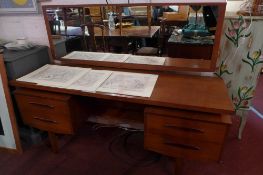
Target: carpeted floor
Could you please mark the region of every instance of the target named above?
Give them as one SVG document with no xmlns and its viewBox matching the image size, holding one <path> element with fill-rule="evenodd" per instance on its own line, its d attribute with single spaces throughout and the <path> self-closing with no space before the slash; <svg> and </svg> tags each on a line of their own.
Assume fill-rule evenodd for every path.
<svg viewBox="0 0 263 175">
<path fill-rule="evenodd" d="M 263 74 L 261 74 L 261 77 L 260 75 L 259 80 L 257 85 L 257 89 L 255 94 L 255 98 L 253 100 L 253 107 L 257 110 L 262 114 L 263 114 Z"/>
<path fill-rule="evenodd" d="M 145 175 L 149 174 L 154 175 L 173 175 L 173 163 L 168 157 L 160 157 L 159 155 L 143 150 L 143 137 L 142 133 L 135 133 L 129 137 L 117 137 L 120 139 L 114 139 L 117 135 L 122 133 L 120 129 L 106 128 L 95 131 L 88 126 L 82 127 L 80 132 L 69 142 L 61 148 L 59 154 L 53 154 L 45 144 L 40 144 L 25 150 L 24 154 L 20 155 L 16 155 L 4 153 L 0 153 L 0 175 L 69 175 L 73 174 L 78 175 Z M 251 112 L 249 115 L 242 141 L 236 139 L 239 121 L 237 117 L 233 117 L 233 123 L 226 141 L 225 148 L 223 152 L 221 162 L 209 162 L 185 160 L 182 175 L 263 175 L 263 120 Z M 263 102 L 262 96 L 258 95 L 254 103 L 258 110 L 263 110 L 263 105 L 257 105 Z M 257 96 L 263 89 L 263 81 L 262 76 L 257 91 Z M 128 138 L 125 146 L 125 138 Z"/>
</svg>

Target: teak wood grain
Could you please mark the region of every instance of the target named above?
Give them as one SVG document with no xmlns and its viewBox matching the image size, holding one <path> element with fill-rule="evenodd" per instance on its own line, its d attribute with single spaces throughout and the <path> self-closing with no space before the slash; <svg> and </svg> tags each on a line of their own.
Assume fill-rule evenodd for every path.
<svg viewBox="0 0 263 175">
<path fill-rule="evenodd" d="M 146 118 L 145 120 L 148 124 L 145 132 L 155 134 L 162 134 L 179 138 L 190 140 L 206 141 L 221 144 L 224 142 L 225 134 L 227 130 L 227 127 L 225 127 L 225 124 L 217 124 L 209 122 L 204 122 L 193 120 L 186 119 L 182 118 L 178 118 L 170 116 L 159 115 L 151 114 L 146 114 Z M 203 115 L 199 113 L 200 117 Z"/>
<path fill-rule="evenodd" d="M 52 93 L 48 94 L 41 91 L 32 91 L 32 96 L 28 90 L 19 89 L 15 91 L 15 96 L 18 106 L 20 112 L 22 116 L 23 122 L 33 127 L 52 132 L 56 133 L 69 134 L 74 134 L 73 118 L 78 117 L 73 115 L 72 114 L 70 107 L 74 102 L 71 98 L 67 98 L 69 95 L 65 95 L 64 101 L 63 99 L 57 100 L 56 97 L 61 99 L 61 95 L 54 94 Z M 50 95 L 56 98 L 49 98 Z M 41 95 L 36 96 L 35 97 L 36 93 Z M 46 98 L 42 95 L 47 95 Z"/>
<path fill-rule="evenodd" d="M 231 116 L 223 114 L 215 114 L 198 112 L 182 110 L 161 108 L 151 107 L 147 107 L 144 112 L 145 140 L 145 148 L 163 154 L 174 157 L 193 159 L 200 159 L 219 160 L 223 147 L 225 141 L 225 137 L 231 124 Z"/>
<path fill-rule="evenodd" d="M 151 107 L 147 107 L 144 112 L 148 114 L 162 115 L 167 116 L 171 116 L 190 120 L 201 121 L 209 122 L 219 124 L 231 124 L 232 122 L 228 115 L 215 114 L 207 113 L 196 113 L 195 111 L 181 110 L 173 109 L 169 109 L 163 110 L 163 108 Z"/>
<path fill-rule="evenodd" d="M 147 98 L 143 97 L 130 96 L 124 95 L 107 93 L 95 92 L 84 92 L 76 90 L 71 90 L 62 88 L 58 88 L 42 86 L 36 84 L 16 81 L 11 81 L 10 85 L 18 87 L 21 87 L 59 93 L 75 95 L 92 97 L 104 99 L 110 99 L 118 101 L 132 102 L 133 103 L 144 104 L 162 107 L 175 108 L 187 110 L 191 110 L 204 112 L 219 113 L 225 113 L 232 114 L 234 111 L 234 109 L 231 101 L 227 94 L 227 90 L 224 84 L 223 80 L 216 77 L 204 77 L 188 75 L 180 75 L 164 74 L 160 74 L 153 91 L 151 97 Z"/>
<path fill-rule="evenodd" d="M 165 155 L 178 158 L 195 159 L 208 160 L 212 160 L 216 161 L 220 159 L 220 155 L 222 147 L 222 145 L 209 142 L 198 141 L 196 140 L 178 138 L 174 138 L 169 136 L 159 135 L 149 133 L 144 135 L 145 137 L 145 148 Z"/>
<path fill-rule="evenodd" d="M 60 60 L 62 65 L 81 66 L 86 66 L 103 67 L 107 67 L 123 69 L 143 70 L 154 71 L 175 71 L 173 70 L 182 71 L 194 71 L 199 72 L 206 71 L 210 69 L 211 60 L 197 59 L 172 58 L 168 57 L 167 57 L 164 63 L 164 65 L 150 65 L 144 64 L 122 63 L 115 62 L 97 61 L 85 60 L 81 60 L 81 58 L 67 59 L 61 58 Z"/>
<path fill-rule="evenodd" d="M 37 128 L 41 130 L 48 131 L 50 143 L 52 148 L 53 152 L 58 153 L 58 143 L 57 139 L 56 134 L 74 134 L 77 129 L 83 122 L 83 120 L 86 115 L 85 106 L 83 106 L 82 100 L 74 96 L 66 94 L 59 94 L 43 91 L 28 89 L 18 88 L 14 93 L 16 101 L 24 123 L 32 127 Z"/>
</svg>

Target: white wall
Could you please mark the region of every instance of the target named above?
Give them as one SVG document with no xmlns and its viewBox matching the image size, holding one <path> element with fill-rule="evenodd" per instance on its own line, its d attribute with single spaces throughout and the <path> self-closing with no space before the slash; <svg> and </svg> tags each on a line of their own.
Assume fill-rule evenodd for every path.
<svg viewBox="0 0 263 175">
<path fill-rule="evenodd" d="M 240 9 L 240 5 L 245 1 L 243 0 L 239 0 L 241 1 L 229 1 L 227 2 L 227 6 L 226 11 L 235 12 L 239 10 Z"/>
<path fill-rule="evenodd" d="M 11 15 L 13 16 L 0 16 L 0 38 L 8 40 L 16 40 L 17 38 L 24 37 L 29 38 L 27 39 L 31 41 L 39 44 L 48 45 L 48 40 L 45 25 L 44 19 L 42 15 L 31 15 L 25 16 L 21 15 L 19 16 L 15 16 Z"/>
<path fill-rule="evenodd" d="M 42 15 L 10 15 L 6 15 L 4 16 L 0 16 L 0 38 L 1 38 L 9 40 L 14 40 L 17 38 L 22 37 L 26 37 L 31 41 L 40 44 L 44 45 L 48 45 L 48 40 L 45 26 L 44 19 Z M 51 0 L 53 1 L 42 2 L 42 5 L 67 4 L 101 4 L 107 2 L 104 0 Z M 242 1 L 229 1 L 227 6 L 227 10 L 230 11 L 237 11 Z M 129 0 L 108 0 L 109 3 L 124 3 L 128 1 Z M 149 0 L 130 0 L 130 2 L 147 2 L 151 0 Z"/>
</svg>

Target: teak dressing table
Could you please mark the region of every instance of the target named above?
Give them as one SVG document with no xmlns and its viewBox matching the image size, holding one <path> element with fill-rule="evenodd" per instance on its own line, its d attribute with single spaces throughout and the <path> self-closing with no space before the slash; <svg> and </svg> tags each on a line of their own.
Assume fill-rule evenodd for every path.
<svg viewBox="0 0 263 175">
<path fill-rule="evenodd" d="M 224 83 L 220 78 L 203 76 L 177 74 L 171 71 L 196 71 L 201 72 L 214 71 L 216 63 L 225 10 L 226 2 L 222 0 L 217 2 L 192 2 L 192 5 L 207 5 L 218 6 L 218 18 L 212 55 L 210 60 L 196 59 L 167 58 L 165 64 L 161 66 L 137 64 L 91 61 L 75 60 L 55 59 L 54 63 L 62 65 L 89 67 L 97 69 L 110 70 L 119 70 L 131 72 L 148 72 L 160 75 L 150 98 L 95 92 L 87 92 L 51 87 L 41 86 L 36 84 L 16 81 L 11 81 L 10 85 L 16 87 L 15 96 L 24 122 L 29 125 L 49 132 L 49 136 L 53 151 L 58 152 L 56 133 L 61 134 L 73 134 L 82 122 L 83 118 L 92 116 L 95 112 L 97 116 L 102 117 L 109 116 L 117 120 L 124 117 L 128 120 L 135 120 L 144 126 L 144 145 L 145 149 L 157 152 L 161 154 L 176 158 L 180 158 L 207 160 L 219 160 L 223 147 L 226 134 L 231 123 L 231 115 L 234 111 L 233 106 Z M 52 41 L 46 15 L 44 13 L 53 57 L 57 58 L 52 47 Z M 181 1 L 179 1 L 171 4 L 176 5 L 187 5 Z M 178 171 L 180 162 L 176 161 L 175 166 L 175 171 Z M 56 8 L 58 6 L 43 6 L 43 11 L 51 7 Z M 166 4 L 144 4 L 147 5 L 168 5 Z M 121 7 L 128 6 L 122 3 Z M 69 8 L 69 6 L 63 6 L 63 8 Z"/>
<path fill-rule="evenodd" d="M 125 110 L 126 106 L 136 106 L 139 108 L 133 108 L 133 116 L 127 116 L 132 120 L 138 119 L 138 122 L 144 122 L 145 148 L 171 157 L 193 159 L 219 160 L 228 128 L 231 123 L 231 119 L 230 114 L 234 113 L 232 104 L 227 95 L 227 90 L 222 80 L 215 77 L 204 77 L 189 75 L 173 75 L 161 73 L 150 98 L 103 93 L 93 93 L 50 87 L 41 86 L 36 84 L 16 81 L 11 81 L 9 85 L 17 87 L 15 94 L 18 105 L 24 121 L 28 125 L 44 130 L 49 131 L 50 140 L 54 151 L 57 151 L 57 145 L 54 133 L 73 134 L 75 130 L 83 118 L 83 114 L 87 117 L 91 116 L 95 103 L 95 108 L 101 111 L 100 116 L 110 116 L 112 110 L 116 110 L 116 106 L 121 110 Z M 115 120 L 119 117 L 126 117 L 122 115 L 112 116 Z M 123 105 L 112 105 L 114 103 L 118 103 Z M 101 101 L 104 105 L 100 106 Z"/>
</svg>

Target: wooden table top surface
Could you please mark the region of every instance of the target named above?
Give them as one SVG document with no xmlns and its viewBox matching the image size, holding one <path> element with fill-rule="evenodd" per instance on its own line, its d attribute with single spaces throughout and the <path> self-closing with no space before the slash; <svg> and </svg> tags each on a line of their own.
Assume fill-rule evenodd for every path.
<svg viewBox="0 0 263 175">
<path fill-rule="evenodd" d="M 148 38 L 152 38 L 157 31 L 159 30 L 160 26 L 151 26 L 150 28 L 147 26 L 130 26 L 132 27 L 122 28 L 122 33 L 120 33 L 120 29 L 118 28 L 111 31 L 107 28 L 104 29 L 104 36 L 107 37 L 133 37 Z M 102 34 L 101 29 L 100 29 L 96 27 L 94 28 L 95 36 L 102 36 Z"/>
<path fill-rule="evenodd" d="M 14 80 L 10 81 L 10 85 L 12 86 L 28 88 L 60 93 L 75 95 L 93 97 L 102 99 L 106 99 L 120 101 L 130 102 L 140 104 L 144 104 L 153 106 L 173 108 L 198 111 L 204 112 L 219 113 L 232 114 L 234 111 L 233 105 L 230 98 L 229 98 L 227 89 L 224 83 L 220 78 L 214 77 L 210 77 L 187 75 L 164 74 L 160 74 L 151 96 L 150 98 L 143 97 L 131 96 L 116 94 L 96 92 L 84 92 L 77 90 L 71 90 L 67 89 L 50 87 L 42 86 L 35 84 L 31 83 L 21 82 Z"/>
<path fill-rule="evenodd" d="M 63 65 L 72 66 L 72 65 L 80 67 L 93 67 L 91 66 L 100 67 L 105 67 L 105 69 L 110 68 L 126 69 L 133 70 L 140 70 L 161 71 L 175 71 L 173 70 L 181 71 L 179 70 L 186 71 L 205 72 L 209 70 L 210 70 L 211 64 L 211 60 L 199 59 L 192 59 L 176 58 L 172 58 L 166 57 L 166 59 L 163 65 L 138 64 L 135 63 L 117 62 L 98 61 L 94 60 L 83 60 L 82 58 L 78 58 L 70 59 L 62 58 L 58 59 Z"/>
</svg>

